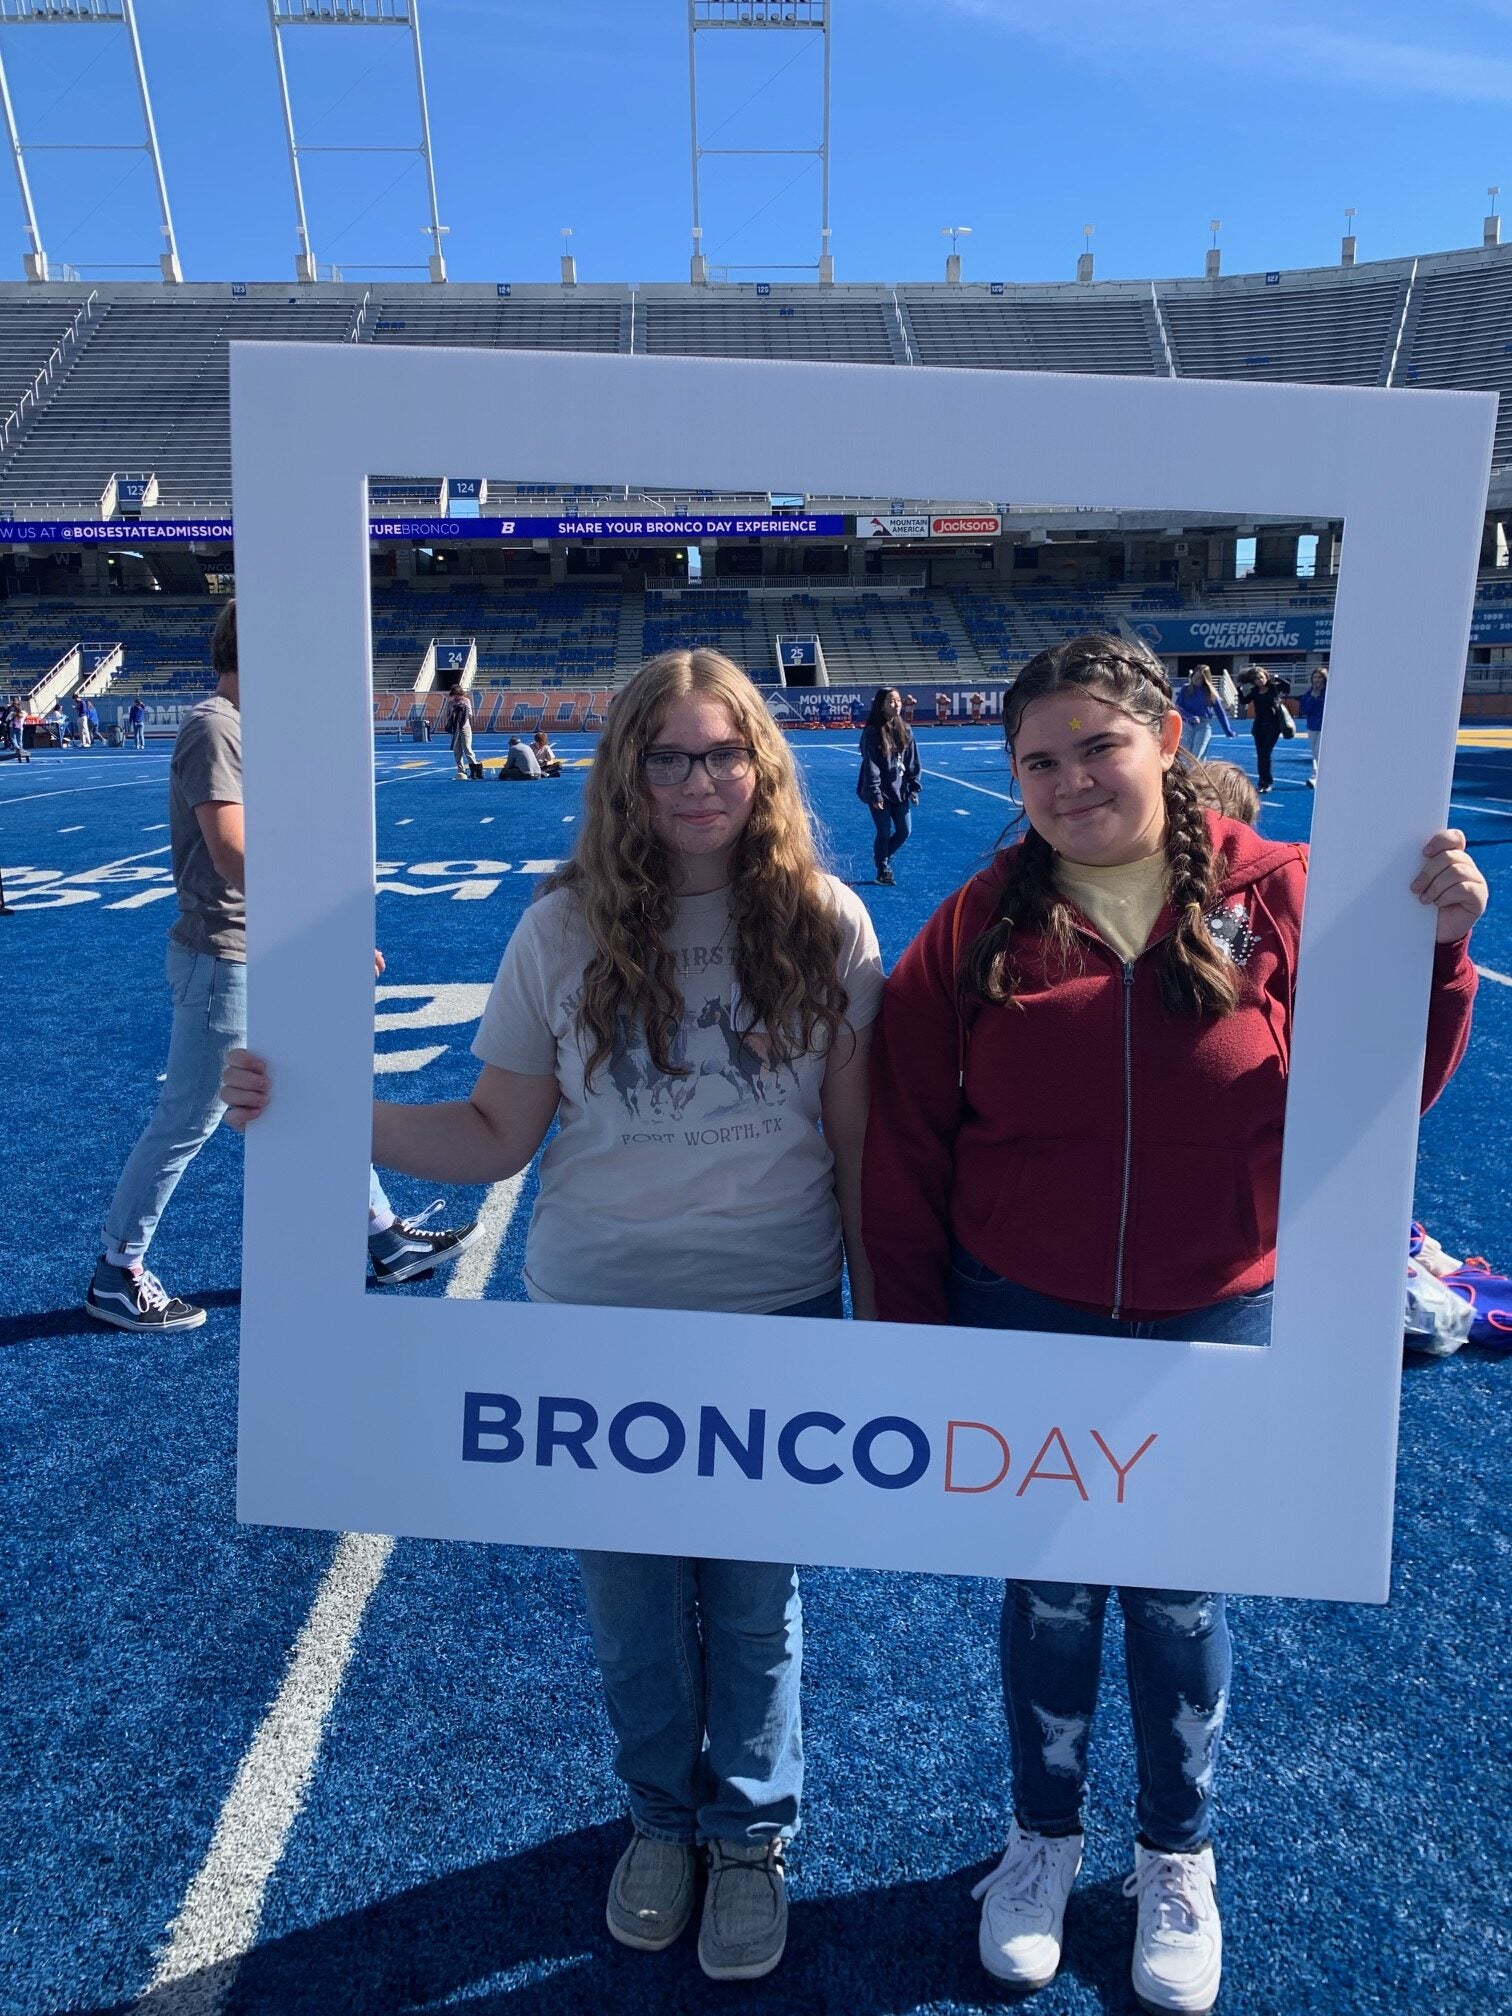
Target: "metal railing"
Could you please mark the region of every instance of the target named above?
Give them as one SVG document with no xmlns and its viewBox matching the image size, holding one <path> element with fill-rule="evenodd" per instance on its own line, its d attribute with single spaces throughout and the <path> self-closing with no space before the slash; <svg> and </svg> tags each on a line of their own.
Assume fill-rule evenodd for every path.
<svg viewBox="0 0 1512 2016">
<path fill-rule="evenodd" d="M 40 394 L 51 382 L 61 364 L 68 346 L 76 344 L 81 323 L 92 318 L 98 291 L 92 289 L 29 386 L 23 393 L 17 405 L 0 425 L 0 454 L 10 446 L 13 434 L 19 434 L 28 406 L 34 410 L 40 405 Z"/>
</svg>

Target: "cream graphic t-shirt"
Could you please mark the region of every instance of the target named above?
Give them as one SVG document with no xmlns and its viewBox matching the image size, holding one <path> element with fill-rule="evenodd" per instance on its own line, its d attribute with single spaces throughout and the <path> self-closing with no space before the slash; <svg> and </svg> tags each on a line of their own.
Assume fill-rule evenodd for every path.
<svg viewBox="0 0 1512 2016">
<path fill-rule="evenodd" d="M 779 1067 L 768 1061 L 762 1033 L 748 1028 L 735 976 L 728 889 L 681 900 L 669 936 L 685 1007 L 672 1052 L 684 1075 L 659 1073 L 637 1031 L 623 1031 L 586 1090 L 575 1014 L 592 945 L 572 894 L 558 889 L 531 906 L 511 937 L 472 1047 L 483 1062 L 524 1075 L 556 1075 L 562 1090 L 557 1131 L 542 1157 L 539 1194 L 526 1240 L 525 1283 L 532 1300 L 764 1313 L 827 1292 L 841 1277 L 841 1242 L 831 1154 L 820 1131 L 820 1094 L 827 1053 L 822 1048 Z M 875 931 L 860 898 L 834 877 L 823 878 L 842 933 L 839 974 L 849 995 L 848 1029 L 866 1028 L 877 1015 L 883 977 Z"/>
</svg>

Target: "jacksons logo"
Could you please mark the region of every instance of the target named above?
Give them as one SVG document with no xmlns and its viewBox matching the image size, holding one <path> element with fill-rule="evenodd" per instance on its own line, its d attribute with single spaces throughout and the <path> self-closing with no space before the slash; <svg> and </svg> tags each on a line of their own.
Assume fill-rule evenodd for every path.
<svg viewBox="0 0 1512 2016">
<path fill-rule="evenodd" d="M 706 1480 L 722 1469 L 759 1482 L 772 1466 L 802 1485 L 821 1486 L 839 1481 L 849 1469 L 867 1485 L 882 1490 L 910 1489 L 934 1475 L 946 1493 L 976 1495 L 1010 1485 L 1019 1498 L 1033 1485 L 1069 1485 L 1088 1503 L 1095 1492 L 1124 1504 L 1130 1474 L 1159 1438 L 1152 1432 L 1122 1461 L 1096 1428 L 1081 1431 L 1050 1427 L 1019 1477 L 1010 1440 L 999 1428 L 981 1421 L 950 1419 L 944 1425 L 942 1461 L 923 1426 L 901 1415 L 877 1415 L 852 1432 L 843 1418 L 819 1409 L 795 1413 L 771 1434 L 766 1409 L 751 1408 L 742 1426 L 714 1406 L 702 1405 L 692 1426 L 674 1409 L 654 1400 L 633 1401 L 615 1413 L 601 1439 L 599 1410 L 583 1396 L 539 1395 L 529 1423 L 521 1399 L 507 1393 L 467 1391 L 463 1403 L 462 1461 L 492 1463 L 530 1462 L 548 1470 L 558 1462 L 596 1471 L 606 1462 L 637 1475 L 658 1475 L 679 1467 Z"/>
</svg>

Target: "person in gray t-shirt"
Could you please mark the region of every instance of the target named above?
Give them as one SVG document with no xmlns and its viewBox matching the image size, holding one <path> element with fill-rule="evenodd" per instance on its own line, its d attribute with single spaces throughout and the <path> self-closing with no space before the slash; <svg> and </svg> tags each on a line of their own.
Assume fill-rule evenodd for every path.
<svg viewBox="0 0 1512 2016">
<path fill-rule="evenodd" d="M 501 781 L 512 781 L 541 778 L 543 774 L 541 766 L 531 747 L 523 743 L 518 736 L 510 736 L 506 760 L 501 773 Z"/>
<path fill-rule="evenodd" d="M 166 972 L 174 1006 L 168 1060 L 155 1112 L 124 1166 L 104 1221 L 103 1247 L 85 1300 L 89 1313 L 119 1328 L 157 1332 L 195 1327 L 205 1322 L 205 1308 L 168 1294 L 144 1264 L 159 1219 L 185 1170 L 218 1127 L 226 1110 L 218 1091 L 227 1053 L 246 1041 L 244 854 L 239 668 L 234 600 L 221 613 L 210 645 L 216 692 L 190 710 L 179 731 L 170 767 L 169 826 L 178 915 L 169 932 Z M 477 1225 L 435 1229 L 395 1216 L 374 1171 L 370 1172 L 369 1255 L 379 1280 L 399 1281 L 448 1263 L 477 1240 Z"/>
</svg>

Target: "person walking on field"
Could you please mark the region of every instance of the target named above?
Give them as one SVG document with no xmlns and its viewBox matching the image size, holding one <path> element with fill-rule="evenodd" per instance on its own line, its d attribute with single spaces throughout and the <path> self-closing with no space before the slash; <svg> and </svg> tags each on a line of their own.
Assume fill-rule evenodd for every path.
<svg viewBox="0 0 1512 2016">
<path fill-rule="evenodd" d="M 132 700 L 127 717 L 134 749 L 140 752 L 145 750 L 145 706 L 138 695 Z"/>
<path fill-rule="evenodd" d="M 1200 664 L 1193 667 L 1176 696 L 1176 704 L 1183 717 L 1182 742 L 1194 759 L 1202 760 L 1212 738 L 1214 721 L 1218 723 L 1226 736 L 1232 738 L 1235 732 L 1228 713 L 1218 693 L 1209 666 Z"/>
<path fill-rule="evenodd" d="M 877 689 L 860 740 L 861 761 L 856 793 L 871 810 L 875 828 L 874 855 L 876 882 L 888 887 L 896 883 L 891 861 L 910 837 L 912 809 L 919 803 L 921 767 L 916 740 L 902 714 L 902 700 L 898 689 Z"/>
<path fill-rule="evenodd" d="M 1279 684 L 1264 667 L 1253 670 L 1246 695 L 1252 706 L 1254 743 L 1260 792 L 1268 795 L 1274 788 L 1272 765 L 1273 752 L 1278 739 L 1289 739 L 1295 735 L 1295 725 Z"/>
<path fill-rule="evenodd" d="M 1268 1343 L 1293 1004 L 1307 863 L 1305 846 L 1273 843 L 1202 804 L 1212 780 L 1180 750 L 1181 719 L 1159 660 L 1125 639 L 1095 634 L 1059 644 L 1027 663 L 1005 703 L 1004 735 L 1026 822 L 1022 838 L 938 908 L 887 980 L 872 1058 L 874 1089 L 864 1156 L 863 1220 L 880 1319 L 1000 1330 L 1254 1347 Z M 1124 1893 L 1138 1900 L 1131 1983 L 1142 2008 L 1200 2016 L 1218 1997 L 1223 1955 L 1213 1852 L 1214 1795 L 1233 1666 L 1223 1593 L 1122 1586 L 1127 1679 L 1135 1737 L 1137 1835 Z M 1059 1969 L 1065 1904 L 1082 1862 L 1084 1797 L 1109 1586 L 1015 1579 L 1006 1586 L 1000 1632 L 1003 1701 L 1011 1739 L 1013 1808 L 1003 1860 L 980 1884 L 979 1956 L 988 1972 L 1021 1993 L 1044 1987 Z M 1467 938 L 1486 907 L 1487 887 L 1457 830 L 1429 837 L 1409 893 L 1436 913 L 1421 1104 L 1437 1098 L 1466 1049 L 1477 977 Z"/>
<path fill-rule="evenodd" d="M 1318 667 L 1311 674 L 1308 692 L 1301 697 L 1299 712 L 1309 744 L 1310 770 L 1306 783 L 1309 789 L 1316 788 L 1328 677 L 1327 668 Z"/>
<path fill-rule="evenodd" d="M 860 898 L 818 867 L 792 754 L 755 686 L 722 653 L 695 648 L 652 658 L 616 696 L 590 766 L 576 852 L 525 912 L 507 946 L 473 1046 L 483 1068 L 468 1100 L 432 1105 L 374 1104 L 374 1150 L 390 1165 L 444 1180 L 495 1181 L 528 1168 L 553 1126 L 525 1248 L 525 1285 L 533 1301 L 838 1318 L 844 1256 L 857 1317 L 874 1313 L 858 1218 L 869 1035 L 883 978 L 875 934 Z M 672 1946 L 694 1915 L 699 1850 L 708 1864 L 697 1957 L 711 1979 L 756 1980 L 779 1964 L 788 1930 L 783 1851 L 799 1827 L 803 1766 L 799 1693 L 802 1634 L 797 1572 L 792 1563 L 709 1559 L 691 1496 L 682 1553 L 580 1552 L 590 1622 L 633 1830 L 612 1877 L 604 1911 L 613 1938 L 649 1954 Z M 235 1125 L 250 1122 L 269 1100 L 267 1067 L 244 1052 L 229 1062 L 225 1086 Z"/>
<path fill-rule="evenodd" d="M 215 693 L 189 711 L 176 739 L 169 774 L 169 829 L 178 914 L 169 934 L 166 972 L 174 1010 L 166 1069 L 152 1117 L 125 1164 L 106 1214 L 101 1251 L 85 1298 L 88 1314 L 116 1327 L 139 1332 L 167 1332 L 197 1327 L 206 1321 L 205 1308 L 170 1294 L 144 1264 L 160 1218 L 185 1171 L 217 1129 L 226 1110 L 218 1089 L 226 1055 L 246 1038 L 246 962 L 241 734 L 235 600 L 223 607 L 212 636 L 211 662 L 217 681 Z M 477 1226 L 428 1230 L 421 1219 L 405 1220 L 395 1216 L 375 1173 L 370 1171 L 369 1254 L 377 1279 L 396 1282 L 449 1263 L 479 1237 Z"/>
</svg>

